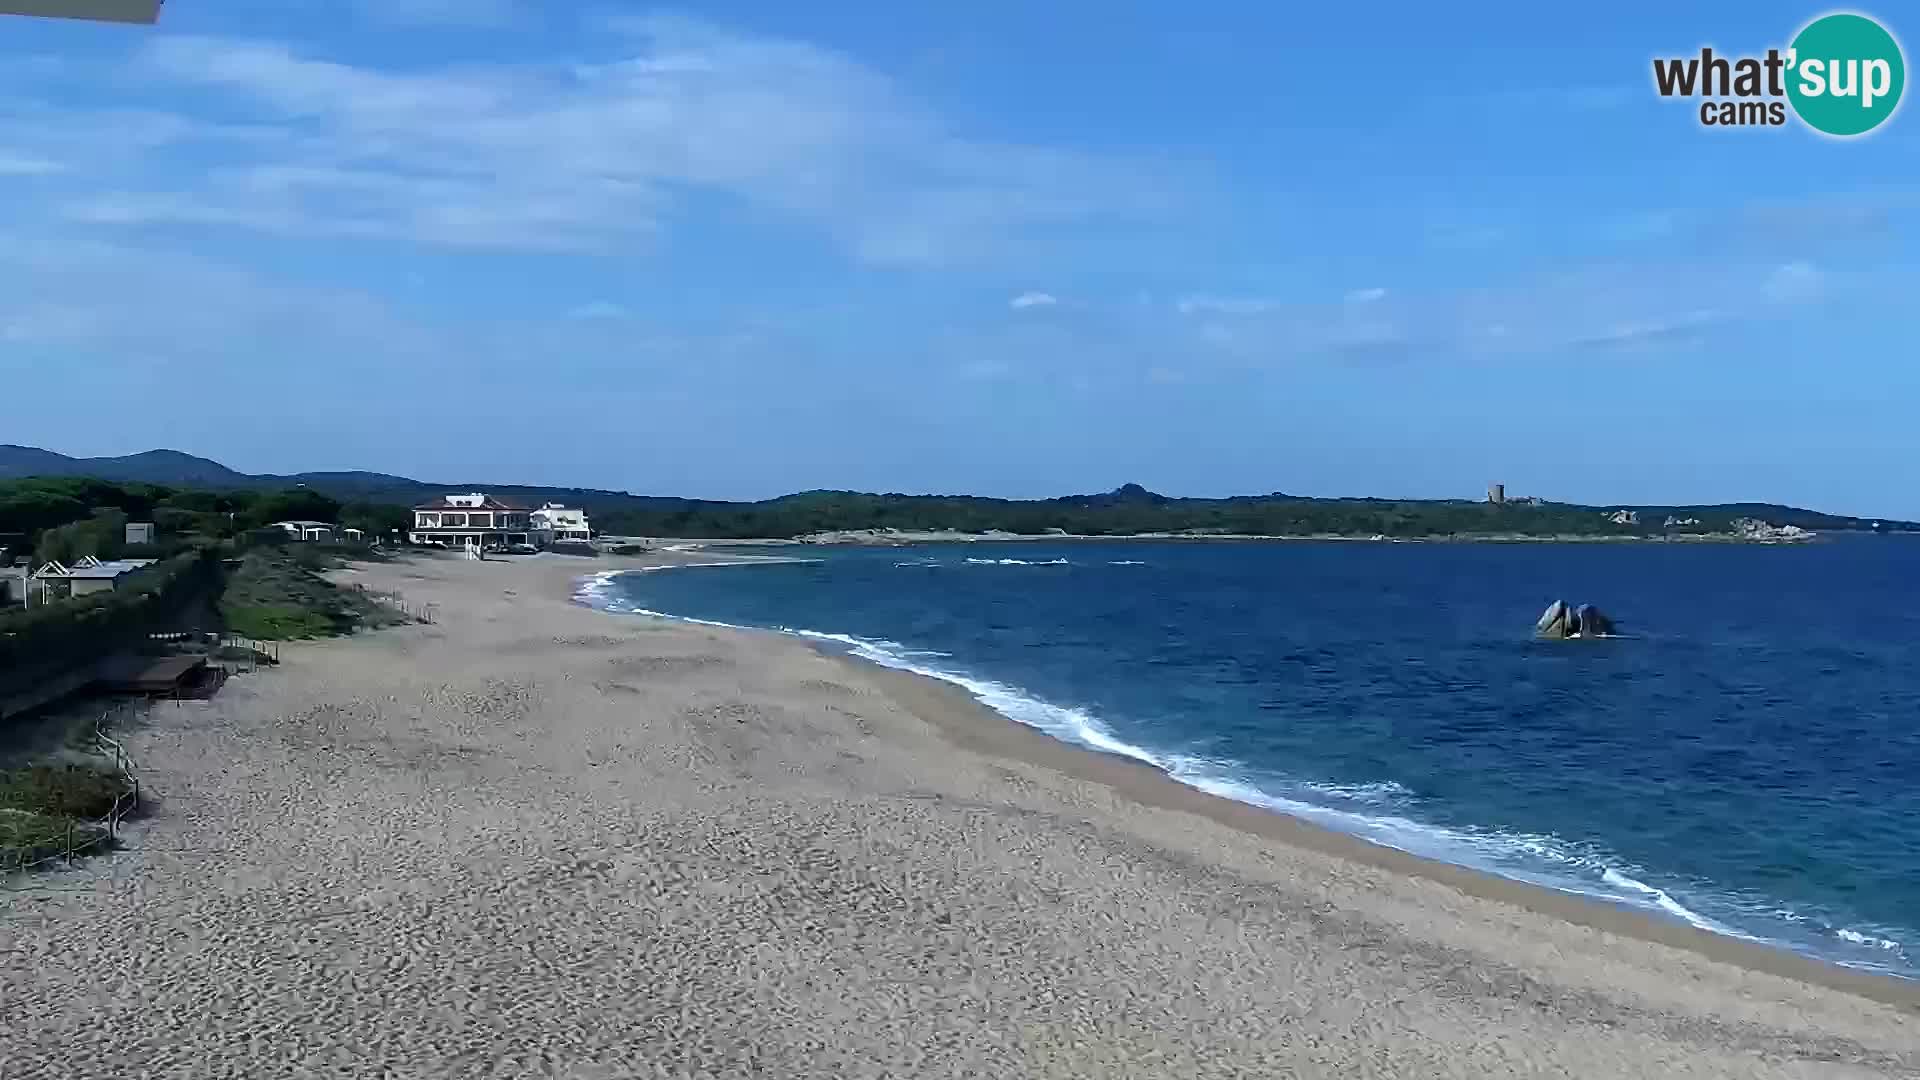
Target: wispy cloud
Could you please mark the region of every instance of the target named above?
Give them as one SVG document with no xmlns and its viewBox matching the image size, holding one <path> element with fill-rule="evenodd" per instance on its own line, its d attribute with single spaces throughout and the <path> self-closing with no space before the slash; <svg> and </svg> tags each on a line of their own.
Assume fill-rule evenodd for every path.
<svg viewBox="0 0 1920 1080">
<path fill-rule="evenodd" d="M 355 5 L 363 17 L 375 22 L 401 26 L 495 28 L 511 25 L 525 13 L 517 0 L 355 0 Z"/>
<path fill-rule="evenodd" d="M 65 166 L 59 163 L 43 157 L 16 154 L 0 151 L 0 176 L 43 176 L 65 171 Z"/>
<path fill-rule="evenodd" d="M 1180 298 L 1175 303 L 1176 310 L 1183 315 L 1209 314 L 1250 315 L 1272 311 L 1282 306 L 1282 302 L 1276 299 L 1253 297 L 1228 297 L 1209 295 L 1193 295 Z"/>
<path fill-rule="evenodd" d="M 139 53 L 137 69 L 145 84 L 205 107 L 194 116 L 152 113 L 137 123 L 100 111 L 41 102 L 23 108 L 35 120 L 0 119 L 0 143 L 23 160 L 86 158 L 92 165 L 57 213 L 89 224 L 218 226 L 292 234 L 380 237 L 453 247 L 616 253 L 642 249 L 693 212 L 691 196 L 707 193 L 702 212 L 732 206 L 800 221 L 863 261 L 901 266 L 962 262 L 1045 242 L 1050 229 L 1158 215 L 1166 206 L 1165 186 L 1155 172 L 1132 163 L 1056 147 L 1001 142 L 965 135 L 887 77 L 843 55 L 796 41 L 739 34 L 689 19 L 624 19 L 618 59 L 401 71 L 340 62 L 272 42 L 181 35 L 156 38 Z M 127 154 L 134 139 L 162 140 L 179 162 Z M 467 7 L 414 0 L 408 19 Z M 474 17 L 504 12 L 483 2 Z"/>
<path fill-rule="evenodd" d="M 1029 291 L 1017 295 L 1009 301 L 1009 306 L 1015 310 L 1019 310 L 1038 307 L 1050 307 L 1058 304 L 1057 298 L 1050 294 L 1036 291 Z"/>
<path fill-rule="evenodd" d="M 1727 319 L 1727 313 L 1714 309 L 1699 309 L 1657 318 L 1619 322 L 1569 339 L 1564 344 L 1577 348 L 1618 348 L 1699 339 L 1708 328 Z"/>
<path fill-rule="evenodd" d="M 1818 303 L 1829 293 L 1827 273 L 1808 261 L 1775 263 L 1664 263 L 1597 265 L 1505 285 L 1405 292 L 1376 287 L 1354 289 L 1337 298 L 1307 299 L 1190 296 L 1174 305 L 1194 344 L 1248 361 L 1319 357 L 1353 360 L 1398 359 L 1420 355 L 1450 356 L 1650 347 L 1700 341 L 1724 325 L 1773 317 L 1784 307 Z"/>
<path fill-rule="evenodd" d="M 174 361 L 202 363 L 228 358 L 249 365 L 294 343 L 318 351 L 337 351 L 344 365 L 353 356 L 397 357 L 419 348 L 422 335 L 374 297 L 351 289 L 282 284 L 252 272 L 183 253 L 41 235 L 0 234 L 8 258 L 0 266 L 0 335 L 17 344 L 54 345 L 109 354 L 132 367 Z"/>
</svg>

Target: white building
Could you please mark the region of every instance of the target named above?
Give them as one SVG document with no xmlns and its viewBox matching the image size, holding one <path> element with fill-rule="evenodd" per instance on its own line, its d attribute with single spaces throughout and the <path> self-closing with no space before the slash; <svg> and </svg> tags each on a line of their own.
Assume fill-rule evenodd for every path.
<svg viewBox="0 0 1920 1080">
<path fill-rule="evenodd" d="M 311 542 L 330 542 L 334 537 L 336 527 L 330 523 L 315 521 L 284 521 L 273 523 L 272 527 L 276 527 L 285 531 L 292 540 Z"/>
<path fill-rule="evenodd" d="M 585 510 L 568 508 L 556 503 L 547 503 L 529 514 L 536 544 L 544 547 L 556 541 L 589 541 L 592 537 L 592 531 Z"/>
<path fill-rule="evenodd" d="M 44 564 L 31 575 L 43 593 L 52 597 L 81 596 L 116 589 L 119 580 L 136 571 L 155 564 L 154 559 L 132 559 L 103 561 L 93 556 L 84 556 L 70 568 L 55 560 Z"/>
<path fill-rule="evenodd" d="M 529 510 L 480 492 L 448 495 L 414 508 L 415 522 L 409 533 L 409 542 L 447 547 L 469 547 L 486 548 L 530 543 L 532 532 Z"/>
</svg>

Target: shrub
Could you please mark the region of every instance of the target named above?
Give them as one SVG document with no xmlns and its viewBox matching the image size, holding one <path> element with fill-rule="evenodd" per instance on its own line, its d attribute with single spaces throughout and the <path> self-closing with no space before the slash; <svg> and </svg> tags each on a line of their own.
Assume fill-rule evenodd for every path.
<svg viewBox="0 0 1920 1080">
<path fill-rule="evenodd" d="M 0 772 L 0 808 L 54 817 L 98 819 L 106 816 L 127 788 L 124 776 L 120 773 L 73 763 L 63 765 L 41 764 Z"/>
<path fill-rule="evenodd" d="M 185 604 L 192 596 L 213 586 L 219 567 L 210 549 L 195 549 L 125 576 L 112 590 L 23 610 L 9 609 L 0 616 L 0 692 L 38 681 L 93 660 L 142 638 Z"/>
<path fill-rule="evenodd" d="M 265 640 L 289 640 L 328 636 L 339 632 L 336 621 L 324 613 L 291 604 L 261 604 L 257 605 L 229 604 L 223 609 L 228 631 L 242 636 Z"/>
</svg>

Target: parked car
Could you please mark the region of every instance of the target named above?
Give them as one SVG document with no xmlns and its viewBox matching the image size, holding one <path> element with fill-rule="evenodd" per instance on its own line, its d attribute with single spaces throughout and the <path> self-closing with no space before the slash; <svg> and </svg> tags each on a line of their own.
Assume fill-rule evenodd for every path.
<svg viewBox="0 0 1920 1080">
<path fill-rule="evenodd" d="M 511 545 L 507 548 L 508 552 L 514 554 L 529 555 L 538 553 L 538 548 L 531 544 L 525 543 Z"/>
</svg>

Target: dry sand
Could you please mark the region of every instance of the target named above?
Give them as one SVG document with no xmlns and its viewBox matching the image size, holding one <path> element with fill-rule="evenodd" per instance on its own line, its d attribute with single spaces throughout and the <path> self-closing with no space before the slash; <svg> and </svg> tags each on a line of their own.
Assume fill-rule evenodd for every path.
<svg viewBox="0 0 1920 1080">
<path fill-rule="evenodd" d="M 576 1077 L 789 1076 L 1920 1077 L 1920 1016 L 1908 985 L 1854 976 L 1373 849 L 1188 791 L 1142 770 L 1068 749 L 986 713 L 952 688 L 818 654 L 795 640 L 599 613 L 568 602 L 570 579 L 604 564 L 539 558 L 518 563 L 429 560 L 370 568 L 355 578 L 439 605 L 440 623 L 287 648 L 282 669 L 234 679 L 213 702 L 162 707 L 129 739 L 156 805 L 125 850 L 0 895 L 0 1077 Z"/>
</svg>

